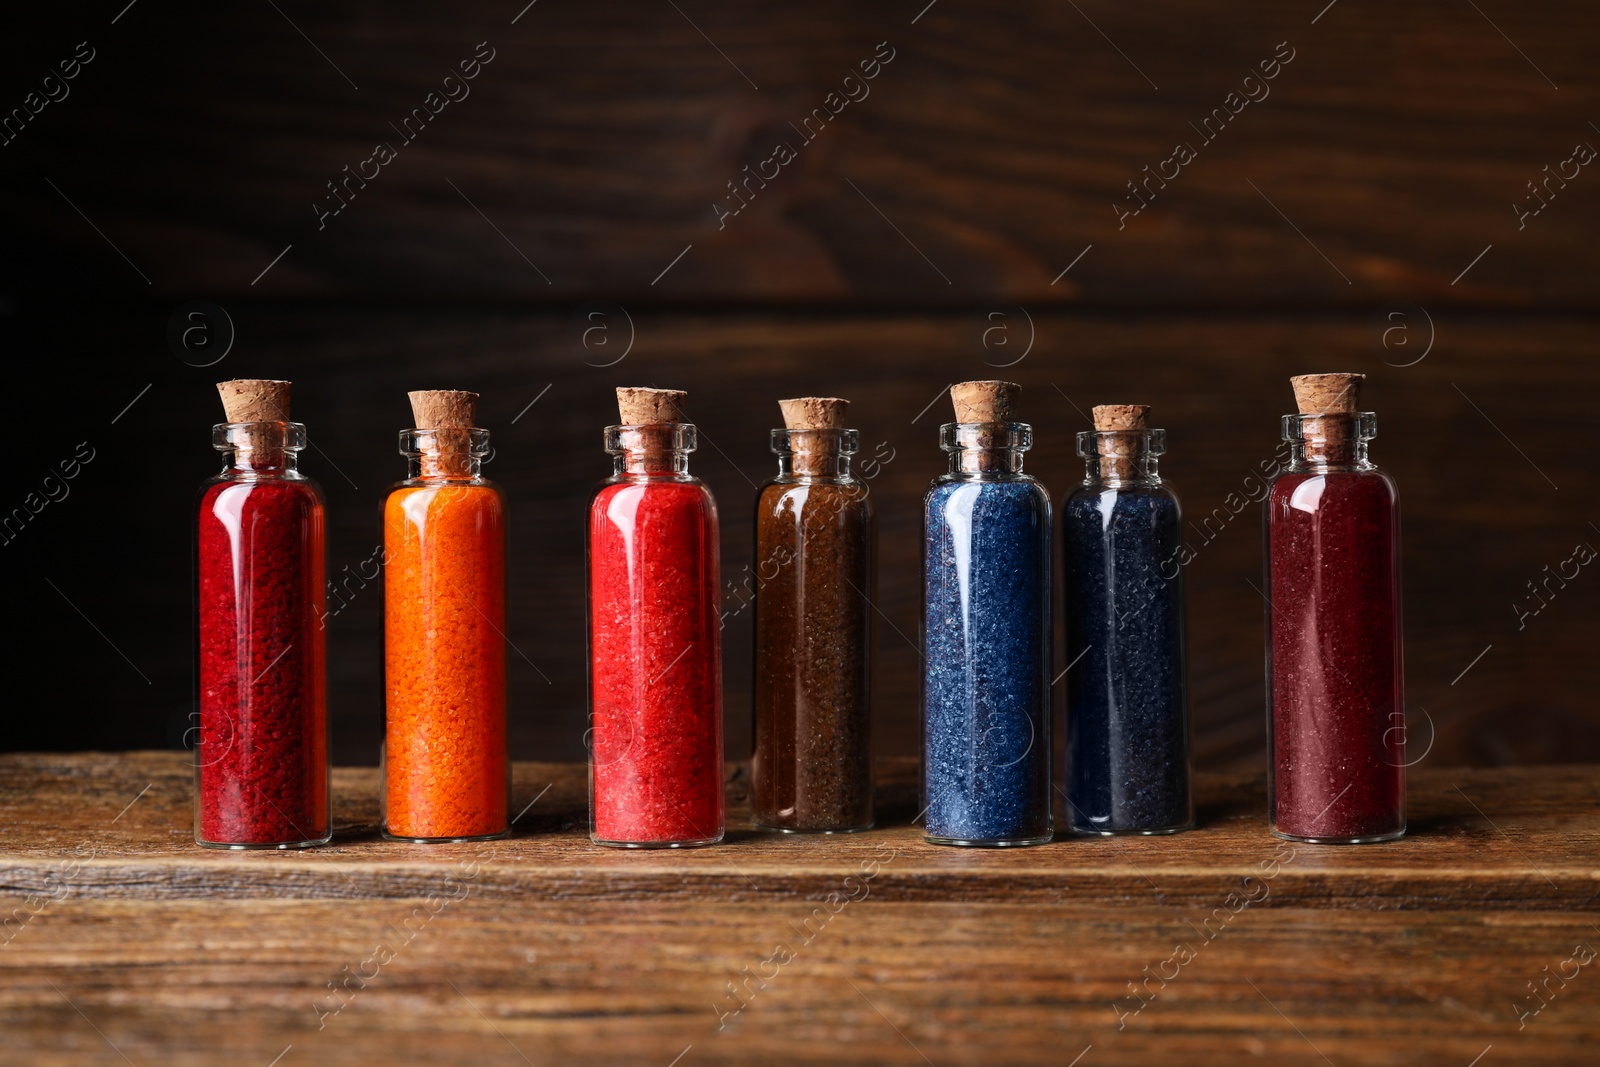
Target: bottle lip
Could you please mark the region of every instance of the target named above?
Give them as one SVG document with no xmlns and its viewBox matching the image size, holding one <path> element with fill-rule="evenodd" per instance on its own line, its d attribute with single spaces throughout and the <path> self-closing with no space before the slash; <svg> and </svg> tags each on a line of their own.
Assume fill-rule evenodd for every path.
<svg viewBox="0 0 1600 1067">
<path fill-rule="evenodd" d="M 770 447 L 772 452 L 779 454 L 831 452 L 844 456 L 855 455 L 859 450 L 859 431 L 848 428 L 824 428 L 802 429 L 775 428 L 770 431 Z M 808 445 L 812 447 L 795 447 L 798 445 Z"/>
<path fill-rule="evenodd" d="M 461 447 L 463 439 L 462 428 L 410 428 L 399 431 L 399 453 L 410 458 L 417 458 L 434 455 L 469 455 L 474 458 L 482 459 L 490 453 L 490 432 L 486 428 L 465 428 L 465 447 Z"/>
<path fill-rule="evenodd" d="M 1288 414 L 1281 416 L 1282 438 L 1288 441 L 1300 441 L 1309 436 L 1308 431 L 1318 427 L 1340 426 L 1352 429 L 1357 440 L 1368 441 L 1377 436 L 1375 411 L 1337 412 L 1322 414 Z"/>
<path fill-rule="evenodd" d="M 306 446 L 308 439 L 305 424 L 289 421 L 257 421 L 251 422 L 214 424 L 212 429 L 213 447 L 219 451 L 239 451 L 255 449 L 267 449 L 297 452 Z"/>
<path fill-rule="evenodd" d="M 940 428 L 940 448 L 950 452 L 970 450 L 1007 449 L 1018 451 L 1028 451 L 1033 445 L 1032 428 L 1030 424 L 1019 422 L 992 422 L 962 423 L 953 422 L 942 424 Z"/>
<path fill-rule="evenodd" d="M 697 431 L 694 424 L 685 422 L 632 425 L 612 425 L 605 427 L 603 433 L 604 449 L 608 454 L 617 455 L 640 451 L 691 452 L 697 449 Z"/>
<path fill-rule="evenodd" d="M 1135 443 L 1141 453 L 1147 456 L 1159 456 L 1166 452 L 1166 439 L 1165 430 L 1160 428 L 1148 428 L 1141 430 L 1094 430 L 1078 431 L 1076 435 L 1076 451 L 1079 456 L 1087 459 L 1107 457 L 1120 458 L 1133 458 L 1137 453 L 1127 451 L 1125 446 Z M 1105 450 L 1101 445 L 1124 446 L 1120 449 Z"/>
</svg>

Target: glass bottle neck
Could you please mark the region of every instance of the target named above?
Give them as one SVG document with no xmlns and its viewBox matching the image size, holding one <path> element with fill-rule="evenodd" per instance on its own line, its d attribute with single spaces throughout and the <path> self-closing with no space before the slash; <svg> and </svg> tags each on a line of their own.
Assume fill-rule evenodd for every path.
<svg viewBox="0 0 1600 1067">
<path fill-rule="evenodd" d="M 964 477 L 995 477 L 1009 475 L 1020 475 L 1023 471 L 1023 455 L 1032 445 L 1031 425 L 1020 423 L 948 423 L 941 427 L 941 448 L 950 453 L 950 475 Z"/>
<path fill-rule="evenodd" d="M 224 474 L 240 477 L 277 477 L 297 474 L 297 455 L 307 442 L 304 424 L 290 422 L 219 423 L 213 427 L 213 446 L 225 456 Z"/>
<path fill-rule="evenodd" d="M 1315 415 L 1287 415 L 1283 417 L 1283 437 L 1291 446 L 1289 470 L 1316 472 L 1339 470 L 1368 470 L 1375 469 L 1368 456 L 1368 443 L 1376 434 L 1376 416 L 1371 412 Z"/>
<path fill-rule="evenodd" d="M 1140 430 L 1081 431 L 1077 435 L 1077 451 L 1086 461 L 1085 486 L 1116 488 L 1160 486 L 1159 457 L 1165 450 L 1165 432 L 1160 429 Z"/>
<path fill-rule="evenodd" d="M 688 478 L 688 454 L 695 449 L 697 441 L 695 427 L 687 422 L 644 426 L 612 426 L 605 429 L 605 449 L 613 456 L 615 477 L 633 479 L 664 478 Z"/>
<path fill-rule="evenodd" d="M 488 430 L 475 428 L 415 428 L 401 431 L 399 451 L 407 457 L 408 466 L 407 481 L 472 481 L 481 479 L 481 464 L 490 451 Z"/>
<path fill-rule="evenodd" d="M 252 475 L 257 477 L 289 474 L 298 472 L 298 458 L 296 453 L 288 450 L 267 448 L 230 450 L 225 453 L 225 469 L 227 473 Z"/>
<path fill-rule="evenodd" d="M 408 456 L 407 479 L 429 481 L 466 481 L 481 480 L 481 457 L 461 452 L 446 452 Z"/>
<path fill-rule="evenodd" d="M 858 450 L 858 432 L 850 429 L 815 429 L 803 430 L 773 429 L 771 433 L 771 448 L 778 458 L 778 479 L 782 481 L 852 481 L 851 458 Z"/>
</svg>

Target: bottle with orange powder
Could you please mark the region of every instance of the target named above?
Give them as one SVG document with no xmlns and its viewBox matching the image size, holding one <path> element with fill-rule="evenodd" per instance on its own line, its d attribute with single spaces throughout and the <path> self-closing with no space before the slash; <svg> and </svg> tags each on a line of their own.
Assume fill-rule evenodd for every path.
<svg viewBox="0 0 1600 1067">
<path fill-rule="evenodd" d="M 384 832 L 388 838 L 427 843 L 508 835 L 509 767 L 506 736 L 504 573 L 505 503 L 499 488 L 481 476 L 480 466 L 488 451 L 488 431 L 473 427 L 477 394 L 452 389 L 410 392 L 416 428 L 400 431 L 400 450 L 408 459 L 408 477 L 390 490 L 383 505 L 385 583 L 386 715 Z"/>
</svg>

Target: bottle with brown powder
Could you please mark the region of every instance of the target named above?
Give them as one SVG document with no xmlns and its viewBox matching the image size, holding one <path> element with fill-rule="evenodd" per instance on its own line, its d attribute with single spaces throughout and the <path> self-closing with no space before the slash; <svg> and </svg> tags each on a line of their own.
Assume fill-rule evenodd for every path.
<svg viewBox="0 0 1600 1067">
<path fill-rule="evenodd" d="M 789 832 L 845 832 L 869 828 L 873 822 L 870 728 L 870 667 L 873 633 L 874 515 L 866 484 L 851 474 L 851 457 L 858 451 L 858 431 L 844 428 L 845 399 L 811 397 L 780 401 L 786 428 L 772 430 L 772 449 L 778 456 L 779 473 L 759 494 L 755 520 L 755 578 L 753 815 L 758 826 Z"/>
</svg>

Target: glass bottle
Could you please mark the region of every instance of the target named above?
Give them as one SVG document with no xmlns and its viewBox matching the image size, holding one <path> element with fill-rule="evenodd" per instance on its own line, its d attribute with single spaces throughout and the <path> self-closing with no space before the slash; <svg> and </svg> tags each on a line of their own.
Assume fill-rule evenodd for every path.
<svg viewBox="0 0 1600 1067">
<path fill-rule="evenodd" d="M 1399 508 L 1395 482 L 1368 460 L 1368 443 L 1377 433 L 1374 413 L 1353 411 L 1284 416 L 1282 433 L 1291 446 L 1290 465 L 1274 479 L 1266 503 L 1266 552 L 1271 831 L 1279 837 L 1310 842 L 1355 843 L 1391 840 L 1404 835 L 1404 709 L 1399 560 Z"/>
<path fill-rule="evenodd" d="M 724 833 L 718 520 L 710 490 L 688 473 L 688 455 L 697 445 L 694 425 L 678 422 L 657 425 L 616 425 L 605 429 L 605 446 L 616 462 L 613 476 L 599 484 L 589 507 L 588 534 L 590 679 L 590 765 L 591 837 L 596 843 L 628 847 L 674 847 L 717 843 Z"/>
<path fill-rule="evenodd" d="M 1086 481 L 1069 496 L 1062 509 L 1069 738 L 1068 817 L 1075 832 L 1096 834 L 1160 834 L 1192 828 L 1190 729 L 1187 711 L 1181 516 L 1177 497 L 1158 475 L 1158 458 L 1165 450 L 1165 431 L 1140 427 L 1079 432 L 1076 451 L 1086 459 Z M 1097 426 L 1103 409 L 1095 408 Z"/>
<path fill-rule="evenodd" d="M 865 484 L 851 473 L 851 458 L 858 450 L 858 433 L 850 428 L 773 429 L 771 447 L 778 457 L 778 475 L 759 492 L 755 520 L 755 557 L 753 818 L 758 826 L 785 831 L 841 832 L 866 829 L 873 823 L 870 717 L 870 666 L 873 638 L 874 510 Z"/>
<path fill-rule="evenodd" d="M 401 430 L 400 451 L 408 458 L 408 477 L 390 489 L 383 504 L 386 689 L 384 834 L 389 838 L 423 842 L 490 838 L 508 835 L 509 762 L 507 748 L 505 642 L 505 502 L 499 487 L 481 476 L 481 463 L 489 451 L 489 431 L 462 426 Z"/>
<path fill-rule="evenodd" d="M 941 429 L 941 447 L 950 453 L 951 470 L 933 482 L 924 499 L 923 703 L 925 836 L 932 843 L 955 845 L 1004 846 L 1044 843 L 1052 837 L 1051 770 L 1051 509 L 1047 491 L 1022 470 L 1024 452 L 1032 445 L 1031 427 L 1019 422 L 946 423 Z"/>
<path fill-rule="evenodd" d="M 226 456 L 224 471 L 201 486 L 197 511 L 197 716 L 195 841 L 204 846 L 235 849 L 298 848 L 323 844 L 330 839 L 328 731 L 325 691 L 325 503 L 319 486 L 297 470 L 297 453 L 307 444 L 304 425 L 287 421 L 249 421 L 215 425 L 212 443 Z"/>
</svg>

